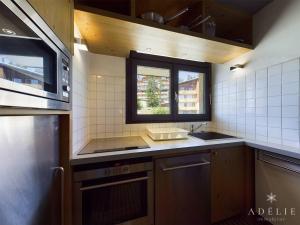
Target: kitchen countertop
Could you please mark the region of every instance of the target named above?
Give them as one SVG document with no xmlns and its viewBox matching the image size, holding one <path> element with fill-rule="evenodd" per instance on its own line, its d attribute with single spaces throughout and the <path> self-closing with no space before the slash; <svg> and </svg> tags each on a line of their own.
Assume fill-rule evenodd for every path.
<svg viewBox="0 0 300 225">
<path fill-rule="evenodd" d="M 271 144 L 269 143 L 256 141 L 244 139 L 245 145 L 250 147 L 258 149 L 267 151 L 273 153 L 279 154 L 290 157 L 298 159 L 300 159 L 300 148 L 293 147 L 276 144 Z"/>
<path fill-rule="evenodd" d="M 71 165 L 79 165 L 86 164 L 109 161 L 141 157 L 145 157 L 162 156 L 167 154 L 193 152 L 228 147 L 241 146 L 245 145 L 250 147 L 259 149 L 295 158 L 300 159 L 300 148 L 297 148 L 255 141 L 244 139 L 235 138 L 205 141 L 191 136 L 187 139 L 181 140 L 159 141 L 154 141 L 150 138 L 144 134 L 143 138 L 151 148 L 118 151 L 110 152 L 95 153 L 83 155 L 79 155 L 75 152 L 71 160 Z"/>
<path fill-rule="evenodd" d="M 187 139 L 178 140 L 162 141 L 154 141 L 146 135 L 142 135 L 143 138 L 150 147 L 150 148 L 139 149 L 118 151 L 110 152 L 96 153 L 81 155 L 77 155 L 78 152 L 74 153 L 73 157 L 71 160 L 71 165 L 76 165 L 93 163 L 100 162 L 117 160 L 130 158 L 145 157 L 149 157 L 162 155 L 176 153 L 182 153 L 192 151 L 205 150 L 224 147 L 239 146 L 245 145 L 243 139 L 233 138 L 229 139 L 215 140 L 205 141 L 191 136 Z"/>
<path fill-rule="evenodd" d="M 150 148 L 128 150 L 109 152 L 95 153 L 83 155 L 78 155 L 78 152 L 74 153 L 71 161 L 71 165 L 78 165 L 117 160 L 133 158 L 144 157 L 162 156 L 167 154 L 191 152 L 228 147 L 241 146 L 245 145 L 254 148 L 270 152 L 275 153 L 294 158 L 300 159 L 300 148 L 298 148 L 269 143 L 237 138 L 233 138 L 214 140 L 205 141 L 188 135 L 188 139 L 179 140 L 161 141 L 154 141 L 149 137 L 146 134 L 141 137 L 146 141 Z"/>
</svg>

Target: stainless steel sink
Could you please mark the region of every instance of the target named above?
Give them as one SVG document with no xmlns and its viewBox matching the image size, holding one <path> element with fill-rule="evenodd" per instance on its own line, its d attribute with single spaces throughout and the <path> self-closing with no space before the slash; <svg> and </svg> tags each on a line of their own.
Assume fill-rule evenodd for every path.
<svg viewBox="0 0 300 225">
<path fill-rule="evenodd" d="M 236 137 L 228 135 L 215 132 L 195 132 L 193 133 L 189 133 L 189 135 L 190 135 L 197 138 L 205 140 L 210 140 L 221 139 L 234 138 Z"/>
</svg>

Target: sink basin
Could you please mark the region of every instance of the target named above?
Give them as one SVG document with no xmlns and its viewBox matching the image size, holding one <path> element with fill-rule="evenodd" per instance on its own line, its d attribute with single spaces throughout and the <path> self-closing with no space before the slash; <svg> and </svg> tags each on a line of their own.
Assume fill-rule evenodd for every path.
<svg viewBox="0 0 300 225">
<path fill-rule="evenodd" d="M 205 140 L 209 140 L 222 139 L 230 138 L 234 138 L 236 137 L 224 134 L 213 132 L 198 132 L 194 133 L 190 133 L 188 134 L 194 137 Z"/>
</svg>

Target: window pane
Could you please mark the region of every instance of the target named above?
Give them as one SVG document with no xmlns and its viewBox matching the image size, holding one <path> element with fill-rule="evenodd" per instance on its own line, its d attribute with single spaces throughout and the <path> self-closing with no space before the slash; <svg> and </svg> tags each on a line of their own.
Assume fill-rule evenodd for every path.
<svg viewBox="0 0 300 225">
<path fill-rule="evenodd" d="M 138 66 L 137 69 L 137 114 L 143 115 L 164 114 L 170 114 L 170 71 L 169 69 L 150 67 L 142 66 Z"/>
<path fill-rule="evenodd" d="M 179 89 L 178 98 L 178 113 L 181 114 L 204 114 L 204 75 L 203 73 L 180 70 L 179 69 L 178 76 L 178 86 L 179 84 L 178 91 Z"/>
</svg>

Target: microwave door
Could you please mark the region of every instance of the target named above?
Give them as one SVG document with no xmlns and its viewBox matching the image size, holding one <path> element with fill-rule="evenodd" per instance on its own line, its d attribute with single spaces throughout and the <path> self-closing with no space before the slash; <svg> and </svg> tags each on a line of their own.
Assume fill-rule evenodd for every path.
<svg viewBox="0 0 300 225">
<path fill-rule="evenodd" d="M 9 7 L 14 7 L 11 5 L 5 5 L 1 0 L 0 5 L 0 84 L 0 88 L 16 92 L 54 99 L 58 99 L 58 70 L 57 61 L 59 52 L 53 43 L 51 43 L 43 33 L 26 17 L 22 18 L 24 15 L 15 5 L 13 11 Z"/>
<path fill-rule="evenodd" d="M 28 39 L 16 37 L 10 37 L 0 36 L 0 42 L 2 46 L 0 50 L 0 78 L 6 81 L 17 91 L 22 88 L 22 92 L 29 92 L 29 94 L 36 94 L 44 92 L 51 94 L 57 94 L 57 89 L 56 64 L 56 54 L 46 50 L 46 47 L 42 41 L 37 39 Z"/>
</svg>

